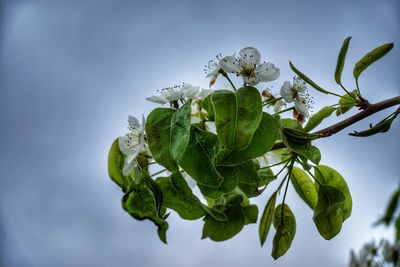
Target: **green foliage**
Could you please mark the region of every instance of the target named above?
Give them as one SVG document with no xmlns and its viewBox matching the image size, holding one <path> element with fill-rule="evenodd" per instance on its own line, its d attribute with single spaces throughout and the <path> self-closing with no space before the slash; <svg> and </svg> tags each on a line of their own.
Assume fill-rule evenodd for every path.
<svg viewBox="0 0 400 267">
<path fill-rule="evenodd" d="M 163 213 L 163 209 L 161 208 L 163 203 L 163 193 L 162 191 L 155 182 L 148 178 L 142 177 L 139 183 L 136 183 L 134 187 L 122 197 L 122 205 L 123 209 L 127 212 L 133 217 L 138 220 L 148 219 L 158 226 L 158 233 L 159 237 L 162 242 L 167 243 L 166 238 L 166 232 L 168 228 L 168 223 L 165 221 L 166 217 Z"/>
<path fill-rule="evenodd" d="M 344 67 L 345 61 L 346 56 L 348 48 L 351 39 L 351 35 L 350 37 L 347 37 L 344 41 L 338 56 L 337 63 L 335 71 L 335 75 L 334 75 L 336 83 L 339 84 L 341 84 L 341 75 Z"/>
<path fill-rule="evenodd" d="M 308 84 L 318 91 L 325 94 L 329 94 L 329 91 L 328 91 L 324 89 L 318 85 L 307 76 L 301 72 L 289 61 L 289 64 L 292 70 Z"/>
<path fill-rule="evenodd" d="M 276 199 L 276 192 L 272 194 L 265 207 L 260 221 L 259 228 L 259 236 L 261 244 L 261 246 L 263 246 L 266 240 L 271 225 L 275 207 Z"/>
<path fill-rule="evenodd" d="M 275 209 L 274 213 L 273 222 L 274 227 L 276 231 L 273 241 L 273 246 L 271 255 L 275 260 L 280 257 L 284 255 L 290 247 L 294 238 L 296 231 L 296 221 L 294 215 L 287 204 L 279 204 Z"/>
<path fill-rule="evenodd" d="M 344 178 L 335 170 L 327 166 L 321 165 L 314 168 L 315 172 L 315 177 L 318 182 L 316 185 L 317 189 L 319 184 L 324 185 L 328 185 L 335 188 L 339 190 L 344 194 L 344 198 L 345 204 L 343 210 L 343 220 L 347 219 L 351 215 L 352 207 L 352 198 L 347 184 Z"/>
<path fill-rule="evenodd" d="M 176 111 L 172 118 L 170 132 L 171 132 L 170 137 L 170 148 L 172 157 L 176 163 L 180 159 L 186 148 L 188 144 L 190 135 L 191 111 L 191 102 L 187 101 L 180 109 Z"/>
<path fill-rule="evenodd" d="M 387 227 L 394 219 L 394 214 L 396 211 L 399 205 L 400 197 L 400 188 L 399 188 L 393 192 L 390 198 L 388 203 L 384 214 L 375 224 L 376 225 L 382 223 L 384 223 Z M 397 226 L 397 222 L 396 220 L 396 224 Z"/>
<path fill-rule="evenodd" d="M 251 204 L 253 205 L 249 205 L 243 206 L 242 211 L 245 218 L 245 224 L 253 224 L 257 222 L 258 214 L 258 209 L 257 205 Z"/>
<path fill-rule="evenodd" d="M 336 170 L 320 164 L 322 154 L 313 143 L 317 139 L 328 136 L 329 132 L 309 133 L 335 112 L 338 116 L 347 112 L 356 105 L 364 110 L 369 102 L 360 95 L 357 79 L 366 68 L 391 50 L 394 44 L 385 44 L 370 52 L 356 64 L 353 73 L 357 83 L 357 89 L 342 96 L 323 89 L 289 62 L 292 70 L 308 84 L 320 92 L 340 97 L 338 104 L 324 107 L 310 118 L 303 128 L 303 118 L 281 118 L 285 112 L 298 108 L 297 104 L 303 104 L 308 109 L 306 93 L 293 87 L 292 91 L 296 104 L 273 115 L 263 111 L 263 106 L 267 107 L 286 98 L 273 96 L 263 91 L 264 101 L 257 88 L 246 85 L 234 91 L 216 90 L 204 98 L 206 90 L 197 96 L 194 88 L 185 87 L 186 92 L 177 92 L 181 87 L 177 86 L 164 93 L 158 98 L 154 96 L 155 102 L 170 101 L 171 108 L 155 108 L 148 116 L 144 131 L 135 119 L 131 121 L 126 146 L 120 148 L 119 139 L 114 140 L 108 155 L 108 171 L 110 178 L 123 190 L 122 208 L 136 220 L 150 220 L 157 226 L 160 240 L 166 244 L 167 219 L 169 210 L 174 210 L 182 219 L 191 220 L 203 219 L 202 239 L 209 238 L 214 241 L 225 241 L 239 233 L 246 224 L 258 223 L 258 207 L 250 202 L 273 186 L 272 192 L 260 218 L 258 231 L 261 247 L 265 243 L 272 224 L 276 230 L 272 243 L 272 256 L 275 260 L 285 254 L 292 244 L 296 231 L 296 219 L 285 201 L 290 180 L 297 194 L 314 211 L 313 220 L 320 235 L 329 241 L 339 233 L 345 220 L 352 214 L 352 198 L 346 181 Z M 398 212 L 400 193 L 399 188 L 393 195 L 382 218 L 377 222 L 388 225 L 394 222 L 396 229 L 396 239 L 400 240 L 400 216 Z M 351 134 L 355 136 L 367 136 L 387 131 L 398 114 L 398 110 L 368 130 Z M 334 76 L 336 82 L 347 92 L 340 82 L 351 37 L 344 39 L 338 58 Z M 249 67 L 242 69 L 238 75 L 253 78 L 259 74 Z M 155 162 L 166 168 L 151 175 Z M 191 189 L 187 183 L 191 177 L 200 191 Z M 283 194 L 282 203 L 276 206 L 278 192 Z M 233 85 L 226 72 L 219 69 L 220 76 L 224 76 Z M 171 173 L 163 177 L 156 176 L 166 170 Z M 136 157 L 129 165 L 126 161 L 127 157 Z M 130 154 L 131 148 L 136 145 L 140 148 Z M 207 200 L 207 205 L 201 202 L 200 196 Z M 132 171 L 126 176 L 128 166 Z M 273 185 L 276 179 L 279 185 Z M 310 171 L 313 167 L 314 176 Z"/>
<path fill-rule="evenodd" d="M 126 179 L 122 173 L 122 169 L 124 164 L 125 157 L 120 151 L 119 145 L 118 143 L 118 139 L 116 139 L 112 144 L 108 156 L 108 173 L 110 178 L 125 192 L 127 188 L 127 183 Z"/>
<path fill-rule="evenodd" d="M 201 129 L 196 126 L 191 125 L 190 136 L 189 142 L 185 151 L 179 162 L 179 164 L 197 183 L 208 187 L 215 188 L 219 187 L 223 183 L 223 178 L 217 171 L 213 163 L 213 160 L 219 146 L 218 137 L 214 134 Z"/>
<path fill-rule="evenodd" d="M 231 238 L 240 232 L 246 222 L 241 203 L 243 198 L 239 195 L 235 195 L 226 205 L 220 205 L 214 206 L 214 208 L 224 212 L 227 217 L 227 221 L 217 221 L 212 217 L 207 215 L 204 219 L 205 222 L 203 228 L 202 239 L 207 238 L 207 237 L 214 241 L 224 241 Z"/>
<path fill-rule="evenodd" d="M 322 121 L 330 116 L 336 109 L 336 108 L 328 106 L 323 108 L 312 116 L 308 121 L 305 127 L 304 128 L 305 131 L 308 132 L 312 130 L 319 125 Z"/>
<path fill-rule="evenodd" d="M 316 189 L 314 184 L 310 178 L 302 169 L 293 166 L 290 178 L 293 186 L 295 190 L 298 194 L 302 200 L 304 200 L 307 205 L 308 205 L 313 211 L 317 203 L 318 197 Z"/>
<path fill-rule="evenodd" d="M 254 133 L 254 135 L 250 143 L 244 150 L 238 151 L 224 150 L 220 152 L 219 157 L 220 165 L 233 165 L 241 163 L 261 156 L 270 151 L 273 146 L 279 135 L 279 125 L 275 118 L 267 113 L 263 112 L 262 114 L 262 118 L 257 129 Z"/>
<path fill-rule="evenodd" d="M 344 220 L 345 198 L 343 192 L 336 188 L 328 185 L 324 185 L 319 188 L 318 193 L 318 201 L 314 211 L 313 219 L 316 226 L 321 236 L 326 239 L 329 240 L 336 236 L 340 232 Z"/>
<path fill-rule="evenodd" d="M 374 135 L 378 133 L 380 133 L 387 132 L 390 128 L 392 123 L 397 116 L 400 112 L 396 111 L 389 116 L 378 123 L 374 126 L 370 125 L 370 128 L 366 130 L 359 132 L 355 131 L 354 133 L 349 133 L 349 135 L 359 137 L 366 137 Z"/>
<path fill-rule="evenodd" d="M 163 192 L 164 200 L 164 207 L 175 210 L 183 219 L 194 220 L 202 217 L 206 214 L 199 199 L 194 195 L 184 179 L 180 173 L 176 173 L 168 177 L 161 177 L 156 180 L 157 183 Z"/>
<path fill-rule="evenodd" d="M 211 100 L 212 94 L 210 94 L 203 100 L 202 107 L 203 108 L 207 111 L 207 117 L 209 121 L 213 121 L 215 120 L 214 109 Z"/>
<path fill-rule="evenodd" d="M 352 91 L 354 92 L 347 93 L 342 96 L 339 100 L 338 105 L 339 103 L 339 106 L 336 111 L 336 115 L 338 116 L 343 114 L 345 113 L 358 104 L 357 95 L 357 90 Z"/>
<path fill-rule="evenodd" d="M 247 148 L 251 141 L 255 132 L 257 129 L 262 117 L 262 106 L 260 94 L 256 88 L 252 87 L 242 87 L 235 92 L 224 90 L 220 90 L 213 93 L 211 98 L 214 109 L 215 117 L 215 123 L 219 139 L 222 145 L 228 149 L 239 151 Z"/>
<path fill-rule="evenodd" d="M 355 64 L 353 71 L 353 75 L 356 80 L 359 78 L 360 74 L 372 64 L 384 56 L 393 48 L 394 44 L 392 43 L 386 43 L 374 49 L 368 53 Z"/>
<path fill-rule="evenodd" d="M 283 142 L 289 149 L 295 153 L 304 157 L 309 160 L 318 165 L 321 159 L 320 151 L 316 147 L 311 145 L 311 140 L 315 139 L 316 135 L 307 134 L 304 130 L 303 132 L 288 128 L 281 128 L 281 137 Z"/>
<path fill-rule="evenodd" d="M 173 158 L 171 151 L 171 125 L 173 117 L 176 112 L 174 109 L 162 108 L 156 108 L 148 115 L 145 129 L 147 136 L 147 140 L 149 148 L 155 161 L 167 169 L 172 172 L 178 171 L 178 167 L 176 163 Z"/>
<path fill-rule="evenodd" d="M 258 185 L 262 186 L 267 185 L 274 180 L 278 179 L 277 178 L 274 174 L 270 168 L 263 168 L 258 170 L 258 175 L 260 178 L 260 184 Z"/>
</svg>

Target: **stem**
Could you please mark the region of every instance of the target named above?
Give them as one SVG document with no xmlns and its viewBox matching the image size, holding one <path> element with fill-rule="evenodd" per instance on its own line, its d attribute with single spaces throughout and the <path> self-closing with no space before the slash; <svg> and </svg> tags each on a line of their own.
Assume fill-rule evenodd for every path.
<svg viewBox="0 0 400 267">
<path fill-rule="evenodd" d="M 323 185 L 316 179 L 316 178 L 308 169 L 307 171 L 317 183 L 321 186 Z"/>
<path fill-rule="evenodd" d="M 283 113 L 294 109 L 294 107 L 290 107 L 290 108 L 285 109 L 278 112 L 273 115 L 275 115 Z"/>
<path fill-rule="evenodd" d="M 361 96 L 360 90 L 359 87 L 358 79 L 356 79 L 356 88 L 359 96 Z"/>
<path fill-rule="evenodd" d="M 353 95 L 351 94 L 350 93 L 342 84 L 341 82 L 340 84 L 339 84 L 344 91 L 351 96 Z"/>
<path fill-rule="evenodd" d="M 235 86 L 231 80 L 230 79 L 228 75 L 225 71 L 220 71 L 220 72 L 228 81 L 231 85 L 233 87 L 234 91 L 238 91 L 237 90 Z"/>
<path fill-rule="evenodd" d="M 288 161 L 283 167 L 275 176 L 278 176 L 281 172 L 282 174 L 282 172 L 290 162 Z"/>
<path fill-rule="evenodd" d="M 287 159 L 278 163 L 273 164 L 269 166 L 267 166 L 260 168 L 260 170 L 270 168 L 284 163 L 288 162 L 290 159 L 291 158 Z"/>
<path fill-rule="evenodd" d="M 149 176 L 151 177 L 155 176 L 164 172 L 168 170 L 167 169 L 163 169 L 163 170 L 157 172 Z"/>
<path fill-rule="evenodd" d="M 265 106 L 269 104 L 271 104 L 279 100 L 283 99 L 283 97 L 278 97 L 280 98 L 276 98 L 268 101 L 264 101 L 263 106 Z"/>
<path fill-rule="evenodd" d="M 286 179 L 287 178 L 288 178 L 291 172 L 291 170 L 293 166 L 295 160 L 293 159 L 295 158 L 290 158 L 291 161 L 286 164 L 285 165 L 281 171 L 275 176 L 277 176 L 284 170 L 286 166 L 290 163 L 290 165 L 288 169 L 289 169 L 284 178 L 278 187 L 276 191 L 280 191 L 281 188 L 283 184 Z"/>
</svg>

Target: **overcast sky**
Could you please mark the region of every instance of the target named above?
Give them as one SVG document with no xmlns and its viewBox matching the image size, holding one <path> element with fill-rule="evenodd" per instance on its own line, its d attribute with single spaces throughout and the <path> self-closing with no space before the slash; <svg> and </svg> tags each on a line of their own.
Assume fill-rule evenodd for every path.
<svg viewBox="0 0 400 267">
<path fill-rule="evenodd" d="M 347 266 L 350 248 L 357 248 L 373 238 L 392 237 L 392 232 L 371 226 L 383 209 L 387 199 L 399 180 L 400 123 L 396 120 L 390 132 L 366 139 L 356 139 L 346 134 L 354 130 L 361 130 L 392 112 L 388 110 L 373 116 L 332 137 L 316 142 L 322 153 L 322 163 L 334 167 L 347 179 L 354 200 L 353 215 L 345 222 L 341 233 L 331 241 L 325 241 L 318 233 L 312 221 L 312 213 L 291 188 L 287 200 L 297 218 L 297 233 L 291 248 L 286 255 L 275 262 L 270 258 L 272 233 L 263 249 L 259 245 L 257 225 L 248 226 L 231 240 L 221 243 L 200 239 L 202 223 L 181 220 L 175 213 L 169 217 L 168 246 L 158 240 L 155 226 L 149 221 L 139 222 L 134 220 L 120 208 L 121 190 L 109 180 L 107 173 L 107 154 L 112 141 L 126 131 L 127 115 L 147 114 L 157 106 L 144 100 L 158 89 L 185 81 L 207 88 L 208 82 L 203 73 L 203 66 L 217 54 L 230 55 L 246 46 L 257 46 L 265 60 L 275 63 L 281 70 L 281 77 L 271 84 L 276 93 L 284 80 L 290 80 L 293 75 L 288 65 L 289 60 L 323 86 L 340 92 L 334 82 L 333 75 L 338 51 L 344 38 L 353 35 L 344 72 L 344 82 L 351 89 L 354 85 L 351 74 L 352 66 L 366 52 L 385 42 L 395 42 L 395 47 L 389 55 L 362 74 L 360 82 L 364 96 L 373 103 L 400 94 L 400 88 L 400 2 L 395 0 L 363 1 L 149 1 L 45 1 L 1 0 L 0 5 L 0 164 L 2 183 L 0 190 L 0 265 L 16 267 L 53 266 L 199 266 Z M 316 111 L 325 104 L 333 104 L 337 99 L 313 92 Z M 262 210 L 275 185 L 256 201 Z"/>
</svg>

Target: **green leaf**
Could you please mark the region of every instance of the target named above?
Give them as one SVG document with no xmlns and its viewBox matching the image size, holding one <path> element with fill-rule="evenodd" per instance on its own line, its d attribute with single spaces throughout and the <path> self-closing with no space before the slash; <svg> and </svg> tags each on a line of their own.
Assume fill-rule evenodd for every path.
<svg viewBox="0 0 400 267">
<path fill-rule="evenodd" d="M 320 92 L 327 94 L 329 94 L 329 91 L 326 90 L 321 87 L 311 80 L 311 79 L 301 72 L 289 61 L 289 64 L 292 70 L 307 83 L 315 89 Z"/>
<path fill-rule="evenodd" d="M 384 223 L 387 226 L 392 222 L 393 218 L 399 203 L 400 195 L 400 189 L 397 189 L 391 196 L 386 208 L 386 210 L 384 216 L 376 223 L 374 224 L 376 225 L 380 223 Z"/>
<path fill-rule="evenodd" d="M 252 224 L 257 222 L 258 214 L 258 208 L 256 205 L 252 204 L 253 205 L 247 205 L 242 207 L 242 211 L 245 218 L 245 224 Z"/>
<path fill-rule="evenodd" d="M 330 116 L 336 109 L 336 108 L 328 106 L 323 108 L 311 117 L 308 121 L 308 122 L 304 128 L 305 131 L 308 132 L 312 130 L 319 125 L 322 121 Z"/>
<path fill-rule="evenodd" d="M 359 137 L 366 137 L 374 135 L 378 133 L 387 132 L 390 128 L 392 123 L 399 113 L 396 112 L 391 115 L 378 123 L 374 126 L 370 125 L 370 128 L 366 130 L 359 132 L 355 131 L 354 133 L 349 133 L 349 135 Z"/>
<path fill-rule="evenodd" d="M 288 118 L 282 118 L 284 119 L 280 119 L 280 123 L 283 128 L 288 128 L 297 130 L 305 132 L 302 126 L 297 120 Z"/>
<path fill-rule="evenodd" d="M 126 193 L 122 199 L 122 205 L 123 209 L 127 212 L 133 217 L 138 220 L 148 219 L 158 226 L 158 233 L 159 237 L 162 242 L 166 243 L 166 232 L 168 228 L 168 224 L 165 219 L 162 215 L 160 208 L 162 204 L 162 193 L 161 189 L 157 188 L 157 185 L 147 181 L 136 185 L 130 192 Z"/>
<path fill-rule="evenodd" d="M 167 169 L 172 172 L 178 171 L 178 167 L 176 163 L 180 158 L 184 152 L 188 143 L 190 134 L 191 110 L 191 104 L 188 100 L 179 110 L 160 108 L 154 109 L 149 115 L 147 119 L 146 127 L 145 127 L 149 148 L 155 161 Z"/>
<path fill-rule="evenodd" d="M 237 177 L 238 181 L 241 183 L 247 184 L 254 185 L 258 186 L 260 182 L 260 179 L 258 175 L 258 172 L 254 163 L 252 160 L 251 160 L 244 163 L 237 165 L 233 166 L 234 172 L 234 173 Z"/>
<path fill-rule="evenodd" d="M 343 221 L 349 217 L 350 217 L 352 209 L 352 198 L 347 184 L 345 180 L 337 171 L 332 168 L 322 165 L 314 167 L 314 174 L 319 183 L 323 185 L 328 185 L 333 187 L 341 191 L 344 195 L 345 203 L 343 211 Z M 318 184 L 315 185 L 318 191 Z"/>
<path fill-rule="evenodd" d="M 243 214 L 241 205 L 242 197 L 239 195 L 232 200 L 226 205 L 218 207 L 224 211 L 227 216 L 227 220 L 222 222 L 216 220 L 212 217 L 207 215 L 204 219 L 205 221 L 203 228 L 202 239 L 207 238 L 207 237 L 214 241 L 224 241 L 231 238 L 241 231 L 245 223 L 245 218 Z"/>
<path fill-rule="evenodd" d="M 242 183 L 239 182 L 238 186 L 241 191 L 242 192 L 249 198 L 260 196 L 261 192 L 258 187 L 259 187 L 258 185 L 254 185 L 250 184 Z"/>
<path fill-rule="evenodd" d="M 341 84 L 341 76 L 345 62 L 345 60 L 351 36 L 345 39 L 341 48 L 340 52 L 338 56 L 336 68 L 334 77 L 337 84 Z"/>
<path fill-rule="evenodd" d="M 329 240 L 336 236 L 340 231 L 344 220 L 345 198 L 343 192 L 339 190 L 334 187 L 328 185 L 324 185 L 319 188 L 318 193 L 318 201 L 314 211 L 313 219 L 316 226 L 321 236 L 326 239 Z"/>
<path fill-rule="evenodd" d="M 170 151 L 172 138 L 171 135 L 171 125 L 173 117 L 176 111 L 174 109 L 164 108 L 156 108 L 148 115 L 145 129 L 149 148 L 154 159 L 158 163 L 163 166 L 168 170 L 172 172 L 178 171 L 178 167 L 172 156 L 171 149 Z"/>
<path fill-rule="evenodd" d="M 281 130 L 282 134 L 284 135 L 286 139 L 292 142 L 300 144 L 306 144 L 310 142 L 319 138 L 321 136 L 318 134 L 314 134 L 308 133 L 303 130 L 299 130 L 288 128 L 282 127 Z"/>
<path fill-rule="evenodd" d="M 217 188 L 223 183 L 223 179 L 216 169 L 213 163 L 214 158 L 219 145 L 218 138 L 215 134 L 203 130 L 193 125 L 191 127 L 189 142 L 184 153 L 179 161 L 179 164 L 197 183 L 208 187 Z"/>
<path fill-rule="evenodd" d="M 263 168 L 258 170 L 258 175 L 260 178 L 260 182 L 259 186 L 261 186 L 268 185 L 269 183 L 277 178 L 274 174 L 270 168 Z"/>
<path fill-rule="evenodd" d="M 274 192 L 268 201 L 265 207 L 260 221 L 259 228 L 259 236 L 261 244 L 262 247 L 265 242 L 272 222 L 272 221 L 276 200 L 276 192 Z"/>
<path fill-rule="evenodd" d="M 393 43 L 386 43 L 374 49 L 368 53 L 361 59 L 355 64 L 353 71 L 353 75 L 356 80 L 357 80 L 361 73 L 366 69 L 372 64 L 387 54 L 393 47 Z"/>
<path fill-rule="evenodd" d="M 399 215 L 396 219 L 395 224 L 395 240 L 397 243 L 400 239 L 400 217 Z"/>
<path fill-rule="evenodd" d="M 296 221 L 294 216 L 288 205 L 284 204 L 279 204 L 275 209 L 274 215 L 273 222 L 276 232 L 273 241 L 273 246 L 271 255 L 275 260 L 284 255 L 290 247 L 294 238 L 296 231 Z"/>
<path fill-rule="evenodd" d="M 336 111 L 336 115 L 338 116 L 343 114 L 345 113 L 358 104 L 357 97 L 357 90 L 355 90 L 349 94 L 347 93 L 342 96 L 339 100 L 338 105 L 339 103 L 339 106 Z"/>
<path fill-rule="evenodd" d="M 310 160 L 317 165 L 318 165 L 321 159 L 321 155 L 319 149 L 314 146 L 311 145 L 311 142 L 307 141 L 306 139 L 301 141 L 301 140 L 294 139 L 289 136 L 289 138 L 287 138 L 286 134 L 281 128 L 281 135 L 282 141 L 289 149 L 298 154 Z"/>
<path fill-rule="evenodd" d="M 207 112 L 207 117 L 209 121 L 214 121 L 215 119 L 214 112 L 214 108 L 211 101 L 212 94 L 210 94 L 203 100 L 202 104 L 202 108 L 204 108 Z"/>
<path fill-rule="evenodd" d="M 190 135 L 191 111 L 191 101 L 187 101 L 173 116 L 171 123 L 170 146 L 170 148 L 174 161 L 178 162 L 180 158 L 183 154 L 188 144 Z"/>
<path fill-rule="evenodd" d="M 259 91 L 253 87 L 242 87 L 235 92 L 224 90 L 215 91 L 211 97 L 215 115 L 215 123 L 218 137 L 222 145 L 227 148 L 233 150 L 244 150 L 250 143 L 254 134 L 257 129 L 262 117 L 262 106 L 261 97 Z"/>
<path fill-rule="evenodd" d="M 296 167 L 293 167 L 291 172 L 290 179 L 292 183 L 295 190 L 300 197 L 300 198 L 304 200 L 310 208 L 314 210 L 318 200 L 318 197 L 316 189 L 314 184 L 310 177 L 301 169 Z"/>
<path fill-rule="evenodd" d="M 223 181 L 221 185 L 217 188 L 214 188 L 199 184 L 198 185 L 199 188 L 202 194 L 207 197 L 213 199 L 219 199 L 223 193 L 224 194 L 229 193 L 235 190 L 238 185 L 238 177 L 235 172 L 235 169 L 232 167 L 217 167 L 217 170 L 219 174 L 223 177 Z"/>
<path fill-rule="evenodd" d="M 124 156 L 121 152 L 119 148 L 119 142 L 117 137 L 113 142 L 109 152 L 108 159 L 108 169 L 109 177 L 125 192 L 127 188 L 126 182 L 126 178 L 123 176 L 122 171 L 124 164 Z"/>
<path fill-rule="evenodd" d="M 176 173 L 168 177 L 161 177 L 156 180 L 157 184 L 159 185 L 163 192 L 164 200 L 163 205 L 167 208 L 173 209 L 175 211 L 184 219 L 190 220 L 194 220 L 204 216 L 205 212 L 199 199 L 194 195 L 184 179 L 180 173 Z"/>
<path fill-rule="evenodd" d="M 263 112 L 262 118 L 256 131 L 255 132 L 251 141 L 247 148 L 241 151 L 223 151 L 219 153 L 220 158 L 219 161 L 220 161 L 219 165 L 233 165 L 241 163 L 261 156 L 270 151 L 273 146 L 279 135 L 279 125 L 275 118 L 267 113 Z"/>
</svg>

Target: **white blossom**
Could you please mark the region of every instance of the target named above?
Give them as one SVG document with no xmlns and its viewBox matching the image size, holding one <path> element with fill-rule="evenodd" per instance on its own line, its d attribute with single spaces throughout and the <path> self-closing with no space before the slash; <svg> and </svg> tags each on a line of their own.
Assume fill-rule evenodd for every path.
<svg viewBox="0 0 400 267">
<path fill-rule="evenodd" d="M 209 61 L 208 65 L 206 65 L 204 70 L 207 78 L 210 78 L 209 87 L 211 87 L 216 81 L 220 73 L 220 64 L 219 66 L 220 55 L 217 55 L 217 58 L 218 62 L 211 60 Z"/>
<path fill-rule="evenodd" d="M 184 83 L 181 85 L 173 85 L 175 86 L 165 88 L 160 91 L 160 95 L 154 95 L 150 97 L 146 98 L 146 100 L 157 103 L 161 104 L 165 104 L 165 103 L 177 101 L 183 99 L 188 99 L 192 98 L 197 94 L 198 94 L 200 87 L 196 86 L 191 85 L 193 84 L 188 83 Z"/>
<path fill-rule="evenodd" d="M 305 82 L 299 77 L 295 76 L 293 79 L 293 86 L 289 81 L 285 81 L 281 88 L 280 92 L 283 99 L 288 103 L 294 102 L 294 106 L 297 111 L 305 117 L 309 117 L 309 110 L 311 106 L 312 101 L 308 94 Z"/>
<path fill-rule="evenodd" d="M 247 47 L 242 49 L 239 53 L 239 57 L 236 57 L 235 54 L 231 56 L 227 56 L 223 58 L 219 61 L 219 68 L 226 72 L 231 73 L 235 73 L 239 76 L 243 76 L 244 82 L 248 85 L 253 86 L 261 82 L 273 81 L 279 77 L 280 71 L 273 63 L 267 62 L 260 63 L 261 56 L 259 51 L 255 48 L 251 47 Z"/>
<path fill-rule="evenodd" d="M 130 116 L 128 117 L 128 121 L 129 125 L 128 128 L 130 132 L 118 138 L 120 151 L 126 156 L 125 162 L 123 168 L 123 175 L 127 176 L 131 173 L 133 169 L 136 165 L 136 159 L 140 153 L 149 154 L 148 148 L 145 139 L 144 126 L 145 128 L 145 119 L 142 114 L 142 124 L 140 124 L 136 117 Z"/>
</svg>

